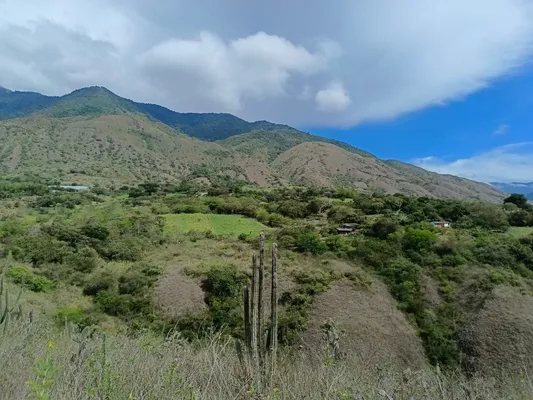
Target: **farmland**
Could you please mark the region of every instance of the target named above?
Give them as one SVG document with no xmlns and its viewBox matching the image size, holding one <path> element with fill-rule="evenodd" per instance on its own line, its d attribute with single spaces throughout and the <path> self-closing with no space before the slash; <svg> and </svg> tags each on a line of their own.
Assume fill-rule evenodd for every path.
<svg viewBox="0 0 533 400">
<path fill-rule="evenodd" d="M 205 232 L 211 232 L 217 235 L 237 237 L 242 234 L 252 236 L 256 236 L 263 230 L 268 229 L 266 226 L 254 219 L 244 217 L 240 215 L 229 215 L 209 214 L 196 213 L 192 214 L 168 214 L 164 216 L 166 222 L 165 231 L 168 234 L 177 233 L 184 234 L 192 231 Z"/>
</svg>

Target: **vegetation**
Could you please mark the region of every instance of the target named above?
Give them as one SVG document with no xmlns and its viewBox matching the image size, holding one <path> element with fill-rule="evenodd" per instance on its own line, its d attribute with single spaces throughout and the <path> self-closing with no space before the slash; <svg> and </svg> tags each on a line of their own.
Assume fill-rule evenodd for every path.
<svg viewBox="0 0 533 400">
<path fill-rule="evenodd" d="M 217 400 L 258 398 L 257 390 L 244 375 L 232 342 L 214 334 L 203 344 L 190 344 L 175 334 L 165 338 L 148 333 L 132 336 L 121 334 L 110 336 L 98 331 L 65 329 L 57 333 L 45 324 L 11 324 L 8 337 L 0 345 L 0 354 L 4 367 L 0 371 L 0 385 L 4 399 L 45 398 L 62 400 L 101 399 L 208 399 Z M 444 399 L 482 398 L 487 399 L 523 399 L 532 397 L 533 387 L 528 377 L 506 376 L 497 381 L 478 376 L 468 379 L 458 374 L 427 370 L 416 372 L 383 367 L 379 370 L 341 360 L 332 362 L 320 352 L 310 356 L 280 358 L 273 380 L 273 387 L 267 393 L 268 398 L 284 400 L 297 400 L 304 398 L 312 400 L 361 398 L 375 400 L 387 398 Z"/>
<path fill-rule="evenodd" d="M 194 213 L 192 214 L 170 214 L 164 215 L 166 222 L 165 229 L 167 233 L 175 233 L 210 232 L 216 235 L 226 236 L 257 237 L 261 231 L 267 227 L 253 219 L 239 215 L 227 215 L 205 214 Z"/>
<path fill-rule="evenodd" d="M 531 206 L 515 195 L 501 205 L 455 200 L 363 193 L 355 191 L 313 188 L 247 189 L 236 181 L 221 182 L 209 189 L 187 182 L 177 185 L 148 182 L 134 187 L 98 188 L 85 192 L 58 191 L 56 181 L 44 184 L 20 178 L 3 180 L 0 204 L 0 262 L 10 300 L 20 289 L 23 312 L 9 306 L 13 329 L 17 329 L 19 315 L 39 315 L 38 331 L 54 341 L 63 340 L 61 352 L 71 351 L 73 344 L 53 331 L 73 324 L 74 337 L 90 328 L 113 333 L 101 346 L 120 346 L 117 341 L 136 347 L 143 339 L 159 351 L 167 347 L 163 338 L 176 336 L 193 363 L 206 355 L 206 341 L 218 335 L 208 350 L 226 355 L 229 340 L 240 339 L 242 352 L 252 353 L 250 327 L 256 317 L 256 269 L 249 271 L 250 253 L 255 250 L 262 256 L 265 247 L 276 241 L 280 246 L 277 293 L 263 299 L 276 308 L 278 324 L 276 339 L 281 350 L 277 368 L 283 371 L 306 356 L 289 357 L 314 319 L 316 302 L 338 282 L 346 282 L 365 291 L 373 291 L 373 278 L 383 283 L 423 345 L 425 359 L 447 375 L 434 375 L 451 386 L 461 368 L 471 373 L 469 359 L 472 349 L 461 338 L 473 312 L 481 307 L 496 287 L 510 286 L 527 296 L 533 291 L 533 238 L 530 233 Z M 56 393 L 67 382 L 65 354 L 35 349 L 40 361 L 28 387 L 15 380 L 10 388 L 18 393 Z M 76 367 L 85 374 L 78 389 L 81 397 L 89 387 L 101 396 L 114 385 L 92 382 L 94 364 L 89 356 Z M 357 351 L 353 348 L 337 349 L 342 337 L 330 320 L 327 347 L 334 350 L 335 357 L 327 362 L 339 367 L 350 363 L 343 354 Z M 175 315 L 162 306 L 169 300 L 183 304 L 194 284 L 202 294 L 199 301 Z M 236 363 L 226 373 L 245 390 L 252 390 L 249 374 Z M 107 398 L 121 398 L 122 394 L 141 396 L 132 381 L 124 375 L 119 392 L 108 393 Z M 196 397 L 201 392 L 199 376 L 191 374 L 185 381 Z M 351 222 L 356 232 L 345 236 L 337 234 L 337 226 Z M 178 279 L 170 299 L 161 291 L 168 279 Z M 122 373 L 106 361 L 99 364 L 110 377 Z M 274 387 L 283 388 L 280 372 L 271 372 Z M 437 228 L 430 222 L 448 220 L 452 228 Z M 96 339 L 84 338 L 83 343 L 95 345 L 103 338 L 99 332 Z M 27 353 L 18 363 L 38 362 Z M 259 244 L 256 235 L 265 230 L 267 239 Z M 354 383 L 346 380 L 348 394 L 356 390 Z M 34 346 L 43 346 L 44 337 L 35 337 Z M 307 374 L 327 373 L 318 366 Z M 103 354 L 93 346 L 93 358 Z M 428 288 L 428 281 L 433 283 L 435 295 Z M 12 351 L 0 345 L 1 352 Z M 530 388 L 512 386 L 518 391 Z M 272 279 L 267 271 L 263 279 Z M 411 390 L 424 390 L 416 385 Z M 247 372 L 250 361 L 244 362 Z"/>
<path fill-rule="evenodd" d="M 160 183 L 176 183 L 187 177 L 189 184 L 203 184 L 205 189 L 232 181 L 268 187 L 288 185 L 318 185 L 339 188 L 365 188 L 368 193 L 377 191 L 396 192 L 412 195 L 448 196 L 497 202 L 502 200 L 503 194 L 490 186 L 459 178 L 440 175 L 398 162 L 384 162 L 369 153 L 342 142 L 311 135 L 286 126 L 263 121 L 250 123 L 228 114 L 180 114 L 156 105 L 136 103 L 120 97 L 100 86 L 77 90 L 65 96 L 53 98 L 25 92 L 0 91 L 0 173 L 19 177 L 26 174 L 37 176 L 40 180 L 120 187 L 122 185 L 156 180 Z M 316 161 L 316 168 L 306 168 L 310 159 Z"/>
</svg>

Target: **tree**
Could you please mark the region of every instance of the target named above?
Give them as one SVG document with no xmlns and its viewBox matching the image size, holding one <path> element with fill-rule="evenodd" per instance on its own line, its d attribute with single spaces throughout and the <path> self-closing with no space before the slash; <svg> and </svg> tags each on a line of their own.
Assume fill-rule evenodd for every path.
<svg viewBox="0 0 533 400">
<path fill-rule="evenodd" d="M 307 209 L 310 214 L 320 214 L 330 207 L 331 203 L 329 199 L 325 198 L 316 197 L 309 202 L 307 206 Z"/>
<path fill-rule="evenodd" d="M 487 229 L 494 230 L 506 230 L 509 226 L 508 218 L 502 207 L 493 204 L 475 203 L 470 205 L 469 209 L 470 215 L 466 216 L 461 220 L 463 224 L 468 227 L 472 227 L 476 226 Z"/>
<path fill-rule="evenodd" d="M 519 210 L 511 213 L 510 213 L 508 218 L 509 220 L 510 225 L 513 226 L 522 227 L 529 226 L 533 218 L 532 214 L 522 209 Z"/>
<path fill-rule="evenodd" d="M 383 240 L 387 239 L 388 235 L 396 232 L 399 226 L 395 221 L 389 218 L 381 218 L 374 222 L 367 233 L 367 235 Z"/>
<path fill-rule="evenodd" d="M 298 249 L 302 252 L 309 252 L 313 254 L 321 254 L 327 250 L 327 246 L 316 233 L 303 233 L 298 237 L 297 245 Z"/>
<path fill-rule="evenodd" d="M 516 194 L 512 194 L 504 200 L 504 203 L 511 203 L 516 204 L 519 208 L 524 209 L 528 208 L 528 199 L 522 194 L 518 194 L 514 193 Z"/>
</svg>

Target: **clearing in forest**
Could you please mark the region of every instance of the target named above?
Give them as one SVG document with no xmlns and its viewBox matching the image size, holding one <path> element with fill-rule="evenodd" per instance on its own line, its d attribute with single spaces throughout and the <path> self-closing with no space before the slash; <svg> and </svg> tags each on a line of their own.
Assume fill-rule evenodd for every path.
<svg viewBox="0 0 533 400">
<path fill-rule="evenodd" d="M 516 238 L 520 238 L 525 237 L 531 234 L 533 234 L 533 227 L 511 227 L 509 230 L 509 234 L 514 237 Z"/>
<path fill-rule="evenodd" d="M 237 236 L 241 234 L 252 235 L 258 235 L 263 230 L 268 230 L 267 227 L 256 220 L 239 215 L 227 215 L 194 213 L 196 214 L 170 214 L 164 215 L 166 221 L 166 225 L 165 229 L 167 233 L 186 233 L 193 231 L 205 232 L 210 231 L 217 235 L 232 236 Z"/>
</svg>

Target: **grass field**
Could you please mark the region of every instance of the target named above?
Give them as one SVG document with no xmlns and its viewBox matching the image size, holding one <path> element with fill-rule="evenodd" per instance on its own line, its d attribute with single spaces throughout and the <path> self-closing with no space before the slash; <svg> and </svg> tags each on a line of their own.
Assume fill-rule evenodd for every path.
<svg viewBox="0 0 533 400">
<path fill-rule="evenodd" d="M 514 237 L 519 238 L 520 238 L 533 234 L 533 227 L 511 227 L 509 230 L 509 234 Z"/>
<path fill-rule="evenodd" d="M 202 232 L 211 231 L 217 235 L 232 236 L 237 236 L 241 234 L 254 235 L 258 235 L 261 230 L 268 230 L 268 227 L 253 219 L 244 217 L 239 215 L 198 214 L 168 214 L 164 216 L 166 220 L 166 225 L 165 230 L 167 234 L 178 233 L 186 233 L 193 230 Z"/>
</svg>

